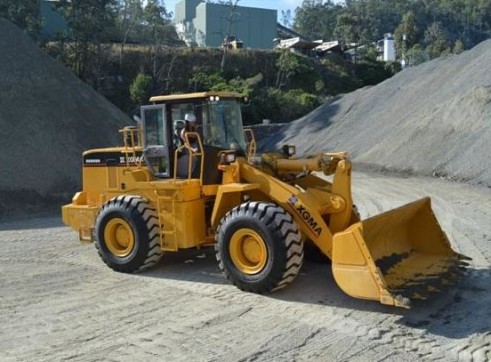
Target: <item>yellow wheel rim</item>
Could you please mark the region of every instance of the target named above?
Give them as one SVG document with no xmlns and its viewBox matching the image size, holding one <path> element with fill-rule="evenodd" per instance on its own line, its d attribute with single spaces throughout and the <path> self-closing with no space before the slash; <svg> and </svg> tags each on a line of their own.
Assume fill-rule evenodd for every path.
<svg viewBox="0 0 491 362">
<path fill-rule="evenodd" d="M 121 257 L 125 257 L 129 255 L 132 251 L 135 245 L 135 241 L 133 232 L 131 227 L 124 219 L 118 218 L 112 218 L 106 225 L 104 232 L 104 238 L 105 244 L 111 253 L 116 256 Z"/>
<path fill-rule="evenodd" d="M 237 268 L 242 272 L 250 275 L 258 273 L 265 267 L 268 256 L 266 244 L 261 236 L 252 229 L 245 228 L 237 231 L 231 237 L 229 249 L 232 261 Z"/>
</svg>

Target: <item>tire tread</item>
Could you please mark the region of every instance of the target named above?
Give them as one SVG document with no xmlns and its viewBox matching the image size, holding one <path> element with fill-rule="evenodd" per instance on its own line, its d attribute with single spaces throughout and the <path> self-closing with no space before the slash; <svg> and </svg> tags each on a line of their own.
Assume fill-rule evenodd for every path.
<svg viewBox="0 0 491 362">
<path fill-rule="evenodd" d="M 129 273 L 140 272 L 156 264 L 161 258 L 163 253 L 160 248 L 159 231 L 160 230 L 158 217 L 156 215 L 156 210 L 150 206 L 147 200 L 139 196 L 127 195 L 121 195 L 111 199 L 102 206 L 96 219 L 96 226 L 99 222 L 99 218 L 111 209 L 122 209 L 128 211 L 133 219 L 140 218 L 144 225 L 145 231 L 148 236 L 148 245 L 143 260 L 137 265 L 130 265 L 118 264 L 110 261 L 101 249 L 100 241 L 96 241 L 95 246 L 99 255 L 106 265 L 116 271 Z"/>
<path fill-rule="evenodd" d="M 231 282 L 239 288 L 243 290 L 261 293 L 269 292 L 281 289 L 285 287 L 294 280 L 302 267 L 304 254 L 303 251 L 303 238 L 291 215 L 277 205 L 270 203 L 251 201 L 238 206 L 226 213 L 220 222 L 217 229 L 215 249 L 219 268 Z M 283 269 L 279 275 L 273 276 L 260 287 L 252 286 L 234 277 L 227 268 L 222 256 L 225 230 L 232 221 L 237 218 L 242 216 L 260 221 L 275 238 L 285 256 L 285 262 Z"/>
</svg>

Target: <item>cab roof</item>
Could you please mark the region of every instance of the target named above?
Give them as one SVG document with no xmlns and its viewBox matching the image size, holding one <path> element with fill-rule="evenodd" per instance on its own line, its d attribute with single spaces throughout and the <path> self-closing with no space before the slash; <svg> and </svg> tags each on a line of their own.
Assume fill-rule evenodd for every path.
<svg viewBox="0 0 491 362">
<path fill-rule="evenodd" d="M 244 95 L 239 93 L 233 92 L 198 92 L 196 93 L 176 94 L 170 95 L 166 95 L 154 96 L 150 98 L 150 102 L 164 102 L 184 100 L 197 99 L 203 99 L 211 97 L 230 98 L 244 98 Z"/>
</svg>

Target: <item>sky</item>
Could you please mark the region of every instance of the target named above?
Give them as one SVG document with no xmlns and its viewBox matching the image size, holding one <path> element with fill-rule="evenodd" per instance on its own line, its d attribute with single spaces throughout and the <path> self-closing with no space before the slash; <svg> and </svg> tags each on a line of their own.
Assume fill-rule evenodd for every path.
<svg viewBox="0 0 491 362">
<path fill-rule="evenodd" d="M 274 9 L 278 10 L 278 20 L 281 20 L 281 11 L 291 10 L 292 18 L 294 15 L 294 11 L 296 7 L 301 6 L 302 0 L 240 0 L 238 5 L 241 6 L 263 8 L 270 9 Z M 181 0 L 165 0 L 165 4 L 167 11 L 175 12 L 175 4 Z M 342 0 L 337 0 L 334 2 L 342 2 Z"/>
</svg>

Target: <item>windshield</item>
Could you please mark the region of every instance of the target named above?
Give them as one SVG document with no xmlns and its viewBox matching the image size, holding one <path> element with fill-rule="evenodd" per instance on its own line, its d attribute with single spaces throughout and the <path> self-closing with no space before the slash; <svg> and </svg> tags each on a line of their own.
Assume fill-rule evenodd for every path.
<svg viewBox="0 0 491 362">
<path fill-rule="evenodd" d="M 231 100 L 209 101 L 209 110 L 203 120 L 203 132 L 204 144 L 225 149 L 235 149 L 245 154 L 246 144 L 243 132 L 241 112 L 240 103 L 235 99 Z"/>
</svg>

